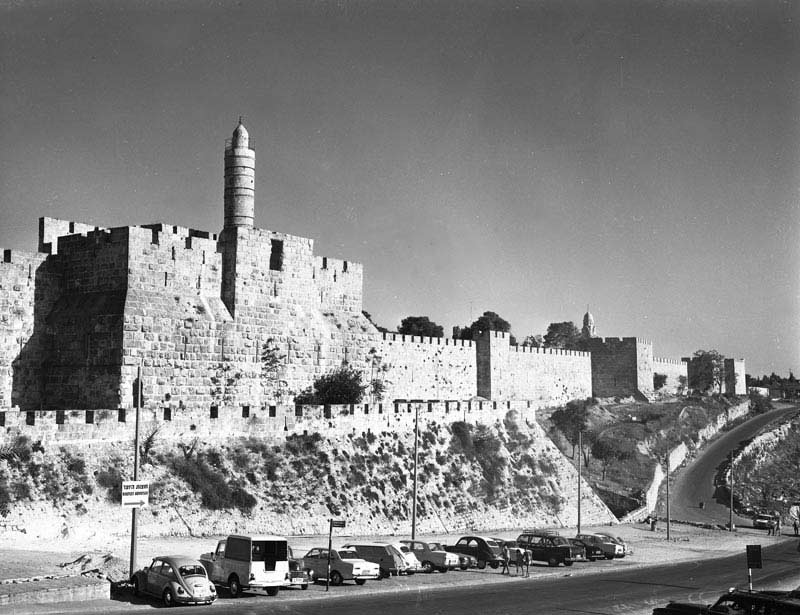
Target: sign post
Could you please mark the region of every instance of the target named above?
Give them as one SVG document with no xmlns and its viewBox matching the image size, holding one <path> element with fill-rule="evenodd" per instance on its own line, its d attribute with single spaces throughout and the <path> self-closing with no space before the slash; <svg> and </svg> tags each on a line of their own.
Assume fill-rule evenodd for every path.
<svg viewBox="0 0 800 615">
<path fill-rule="evenodd" d="M 746 545 L 746 551 L 748 571 L 748 583 L 749 591 L 752 592 L 752 568 L 762 569 L 761 544 L 756 545 Z"/>
<path fill-rule="evenodd" d="M 329 519 L 330 524 L 329 531 L 329 542 L 327 556 L 327 565 L 326 588 L 326 592 L 329 591 L 331 568 L 332 533 L 333 527 L 340 528 L 345 528 L 345 520 Z"/>
<path fill-rule="evenodd" d="M 135 417 L 133 481 L 138 481 L 139 458 L 139 433 L 140 411 L 143 387 L 142 386 L 142 369 L 140 364 L 137 369 L 137 379 L 135 385 L 136 392 Z M 130 561 L 130 574 L 129 578 L 133 578 L 135 570 L 137 557 L 137 521 L 138 507 L 132 506 L 131 536 Z"/>
</svg>

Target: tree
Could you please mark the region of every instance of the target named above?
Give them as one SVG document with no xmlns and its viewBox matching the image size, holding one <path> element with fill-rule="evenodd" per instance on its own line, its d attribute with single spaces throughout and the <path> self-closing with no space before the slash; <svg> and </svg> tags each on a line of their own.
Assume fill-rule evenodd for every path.
<svg viewBox="0 0 800 615">
<path fill-rule="evenodd" d="M 655 373 L 653 375 L 653 386 L 655 391 L 659 390 L 665 386 L 667 379 L 667 374 Z"/>
<path fill-rule="evenodd" d="M 572 458 L 574 459 L 575 453 L 575 449 L 578 443 L 579 433 L 587 430 L 588 420 L 587 404 L 585 400 L 571 400 L 564 408 L 560 408 L 552 413 L 550 419 L 554 425 L 564 436 L 572 446 Z"/>
<path fill-rule="evenodd" d="M 431 337 L 443 337 L 444 334 L 443 327 L 430 320 L 425 316 L 408 316 L 402 320 L 398 332 L 402 334 L 409 335 Z"/>
<path fill-rule="evenodd" d="M 592 453 L 595 458 L 601 461 L 602 465 L 602 476 L 601 480 L 605 480 L 606 472 L 608 468 L 614 463 L 619 461 L 623 461 L 630 458 L 630 453 L 622 449 L 616 441 L 610 439 L 600 438 L 592 445 Z"/>
<path fill-rule="evenodd" d="M 355 404 L 360 403 L 368 386 L 361 383 L 361 373 L 348 365 L 343 365 L 335 371 L 317 378 L 313 385 L 295 397 L 295 403 L 303 405 L 348 404 Z"/>
<path fill-rule="evenodd" d="M 581 337 L 580 332 L 574 323 L 570 321 L 555 323 L 550 323 L 546 334 L 543 339 L 545 346 L 553 348 L 576 349 L 581 349 L 580 341 Z"/>
<path fill-rule="evenodd" d="M 486 331 L 490 330 L 504 332 L 509 332 L 511 328 L 510 323 L 495 313 L 490 311 L 486 311 L 467 328 L 461 329 L 459 335 L 460 339 L 472 340 L 476 339 L 481 331 Z"/>
<path fill-rule="evenodd" d="M 699 350 L 694 353 L 691 365 L 689 383 L 690 387 L 701 392 L 712 391 L 716 388 L 721 394 L 724 381 L 724 356 L 719 353 L 715 350 Z"/>
<path fill-rule="evenodd" d="M 544 341 L 542 335 L 528 335 L 523 341 L 521 345 L 523 347 L 531 347 L 540 348 L 544 346 Z"/>
</svg>

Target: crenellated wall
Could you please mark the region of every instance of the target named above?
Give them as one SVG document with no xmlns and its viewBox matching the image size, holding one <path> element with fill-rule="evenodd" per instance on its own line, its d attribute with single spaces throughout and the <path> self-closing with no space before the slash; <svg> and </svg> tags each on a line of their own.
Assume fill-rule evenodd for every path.
<svg viewBox="0 0 800 615">
<path fill-rule="evenodd" d="M 592 388 L 596 397 L 616 397 L 637 396 L 648 400 L 653 394 L 653 366 L 652 343 L 647 340 L 633 337 L 619 338 L 588 338 L 587 344 L 591 354 Z"/>
<path fill-rule="evenodd" d="M 667 377 L 666 381 L 659 393 L 673 394 L 677 394 L 686 390 L 688 374 L 687 371 L 688 367 L 686 362 L 682 360 L 676 359 L 653 358 L 653 373 L 663 374 Z"/>
<path fill-rule="evenodd" d="M 460 401 L 402 402 L 393 403 L 320 406 L 270 406 L 263 408 L 220 408 L 215 412 L 184 408 L 172 403 L 140 410 L 140 437 L 144 438 L 158 429 L 159 440 L 184 440 L 198 438 L 204 441 L 225 441 L 239 437 L 256 437 L 271 440 L 282 440 L 291 434 L 320 433 L 332 436 L 370 431 L 408 433 L 413 431 L 416 418 L 446 422 L 465 421 L 473 423 L 491 424 L 504 418 L 510 409 L 531 423 L 535 423 L 535 404 L 528 401 L 485 402 L 465 400 Z M 117 442 L 132 445 L 135 429 L 135 409 L 91 410 L 0 411 L 0 426 L 9 438 L 24 435 L 44 443 L 78 443 L 88 441 Z"/>
</svg>

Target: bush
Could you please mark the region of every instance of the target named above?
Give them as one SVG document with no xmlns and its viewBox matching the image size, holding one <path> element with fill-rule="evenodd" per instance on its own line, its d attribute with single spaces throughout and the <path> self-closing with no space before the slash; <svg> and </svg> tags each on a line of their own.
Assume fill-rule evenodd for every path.
<svg viewBox="0 0 800 615">
<path fill-rule="evenodd" d="M 664 387 L 666 383 L 667 379 L 667 374 L 655 373 L 653 375 L 653 386 L 655 391 L 657 391 Z"/>
<path fill-rule="evenodd" d="M 249 513 L 256 504 L 255 498 L 241 487 L 229 485 L 221 473 L 210 466 L 204 455 L 199 455 L 194 459 L 172 455 L 171 465 L 176 474 L 188 483 L 193 491 L 200 493 L 203 506 L 211 510 L 219 510 L 232 507 L 237 508 L 243 512 Z"/>
<path fill-rule="evenodd" d="M 367 388 L 361 381 L 361 373 L 348 365 L 344 365 L 331 373 L 317 378 L 312 387 L 302 392 L 295 397 L 295 404 L 306 405 L 349 404 L 360 403 Z"/>
<path fill-rule="evenodd" d="M 107 490 L 107 500 L 113 503 L 117 503 L 121 502 L 121 489 L 122 477 L 119 471 L 116 467 L 112 467 L 106 470 L 101 470 L 96 473 L 95 478 L 97 484 Z"/>
<path fill-rule="evenodd" d="M 773 409 L 773 406 L 769 398 L 761 395 L 755 392 L 751 392 L 749 395 L 750 407 L 750 411 L 755 414 L 761 414 Z"/>
</svg>

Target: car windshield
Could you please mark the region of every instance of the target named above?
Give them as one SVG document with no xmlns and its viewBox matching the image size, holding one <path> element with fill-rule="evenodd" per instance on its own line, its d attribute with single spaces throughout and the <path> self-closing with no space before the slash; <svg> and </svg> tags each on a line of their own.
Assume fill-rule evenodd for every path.
<svg viewBox="0 0 800 615">
<path fill-rule="evenodd" d="M 486 540 L 487 545 L 491 548 L 500 548 L 499 544 L 496 541 L 492 540 Z"/>
<path fill-rule="evenodd" d="M 198 564 L 194 564 L 190 565 L 184 565 L 179 567 L 179 572 L 182 577 L 195 576 L 205 576 L 205 570 L 202 565 Z"/>
<path fill-rule="evenodd" d="M 429 549 L 434 551 L 439 550 L 444 550 L 440 543 L 434 543 L 428 543 Z"/>
<path fill-rule="evenodd" d="M 341 549 L 338 552 L 340 558 L 345 559 L 358 559 L 358 553 L 354 550 Z"/>
</svg>

